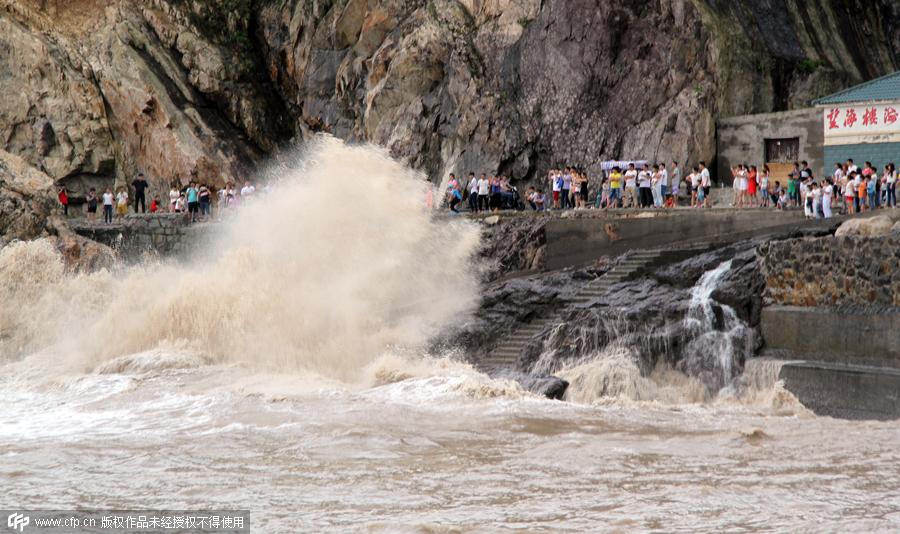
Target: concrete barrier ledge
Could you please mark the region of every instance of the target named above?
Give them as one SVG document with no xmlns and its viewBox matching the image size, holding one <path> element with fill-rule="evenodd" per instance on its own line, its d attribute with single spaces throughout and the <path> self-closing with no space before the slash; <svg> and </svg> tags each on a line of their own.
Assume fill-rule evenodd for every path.
<svg viewBox="0 0 900 534">
<path fill-rule="evenodd" d="M 847 419 L 862 419 L 891 420 L 900 418 L 900 369 L 816 361 L 792 361 L 784 363 L 779 376 L 784 382 L 784 387 L 798 398 L 801 403 L 816 414 Z"/>
<path fill-rule="evenodd" d="M 879 309 L 875 314 L 870 310 L 815 307 L 785 306 L 767 306 L 762 309 L 760 327 L 766 350 L 773 353 L 785 352 L 797 359 L 846 364 L 900 369 L 900 309 Z"/>
</svg>

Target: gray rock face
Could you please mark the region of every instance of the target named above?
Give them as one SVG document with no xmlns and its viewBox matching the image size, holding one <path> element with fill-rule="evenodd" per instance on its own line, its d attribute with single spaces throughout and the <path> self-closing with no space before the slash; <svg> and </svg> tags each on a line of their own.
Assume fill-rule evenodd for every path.
<svg viewBox="0 0 900 534">
<path fill-rule="evenodd" d="M 482 227 L 483 245 L 480 255 L 485 266 L 484 279 L 489 280 L 515 272 L 538 271 L 544 268 L 544 255 L 546 247 L 546 236 L 545 227 L 549 219 L 540 217 L 500 217 L 495 224 L 491 224 L 486 220 Z"/>
<path fill-rule="evenodd" d="M 658 2 L 587 0 L 544 2 L 536 0 L 368 0 L 152 0 L 72 1 L 0 0 L 0 90 L 9 97 L 0 106 L 0 145 L 69 187 L 76 199 L 87 187 L 127 183 L 138 169 L 150 174 L 151 192 L 163 191 L 170 181 L 242 179 L 264 157 L 311 132 L 326 131 L 344 139 L 379 143 L 438 181 L 451 172 L 501 172 L 519 180 L 536 181 L 550 165 L 568 161 L 591 168 L 610 157 L 688 160 L 713 159 L 715 117 L 799 107 L 823 93 L 894 70 L 900 47 L 897 6 L 887 0 L 850 4 L 842 2 L 662 0 Z"/>
<path fill-rule="evenodd" d="M 758 348 L 759 338 L 755 332 L 759 324 L 764 282 L 756 253 L 757 242 L 745 242 L 702 254 L 650 273 L 644 278 L 618 284 L 605 294 L 587 302 L 573 304 L 570 299 L 584 283 L 604 272 L 603 267 L 582 271 L 555 272 L 488 284 L 480 308 L 472 321 L 446 333 L 440 344 L 461 347 L 475 362 L 519 325 L 541 315 L 560 316 L 525 347 L 515 372 L 530 376 L 552 376 L 567 367 L 596 358 L 610 346 L 627 347 L 634 364 L 643 374 L 648 374 L 661 362 L 700 379 L 712 393 L 725 385 L 728 379 L 740 373 L 745 359 Z M 708 303 L 709 323 L 695 324 L 687 317 L 707 317 L 705 310 L 692 308 L 692 290 L 704 274 L 715 269 L 730 259 L 732 265 L 717 281 Z M 730 351 L 731 367 L 724 370 L 717 347 Z"/>
<path fill-rule="evenodd" d="M 57 220 L 52 222 L 57 233 L 58 234 L 47 238 L 60 254 L 68 271 L 88 273 L 104 269 L 112 269 L 116 264 L 117 256 L 113 249 L 105 245 L 79 235 L 69 230 L 61 220 Z"/>
<path fill-rule="evenodd" d="M 32 167 L 23 159 L 0 149 L 0 248 L 14 240 L 48 239 L 64 258 L 66 269 L 77 272 L 88 272 L 111 267 L 115 260 L 115 253 L 108 247 L 78 235 L 71 231 L 62 217 L 52 178 Z"/>
<path fill-rule="evenodd" d="M 445 331 L 433 342 L 436 347 L 449 347 L 461 349 L 477 361 L 494 349 L 499 342 L 521 324 L 546 314 L 557 314 L 568 305 L 568 300 L 583 283 L 599 275 L 602 270 L 567 270 L 485 284 L 481 305 L 472 318 L 463 323 L 455 325 Z"/>
<path fill-rule="evenodd" d="M 64 180 L 72 186 L 96 176 L 112 176 L 115 166 L 115 143 L 107 121 L 103 98 L 89 67 L 72 58 L 66 46 L 6 16 L 0 16 L 0 89 L 4 95 L 0 103 L 0 148 L 19 156 L 56 180 Z"/>
<path fill-rule="evenodd" d="M 57 204 L 52 178 L 31 167 L 22 159 L 10 153 L 0 150 L 0 246 L 14 240 L 24 240 L 36 238 L 46 233 L 48 220 Z"/>
<path fill-rule="evenodd" d="M 438 176 L 472 170 L 498 171 L 519 179 L 533 179 L 553 163 L 576 162 L 590 167 L 609 157 L 697 160 L 713 157 L 715 116 L 804 107 L 810 99 L 845 84 L 894 70 L 894 31 L 870 31 L 875 20 L 892 29 L 896 17 L 889 5 L 878 2 L 855 7 L 851 17 L 840 4 L 759 1 L 717 2 L 674 0 L 647 3 L 594 1 L 540 2 L 536 0 L 392 2 L 309 2 L 294 0 L 270 4 L 261 10 L 259 27 L 268 64 L 276 68 L 278 88 L 308 123 L 348 138 L 371 140 L 390 147 L 394 153 Z"/>
<path fill-rule="evenodd" d="M 0 24 L 0 90 L 11 97 L 0 103 L 0 148 L 20 156 L 70 190 L 70 199 L 79 200 L 90 187 L 102 188 L 127 184 L 139 170 L 145 173 L 151 185 L 150 195 L 164 193 L 172 182 L 184 183 L 193 178 L 217 185 L 226 180 L 243 180 L 265 152 L 273 150 L 277 142 L 292 135 L 279 102 L 263 77 L 256 76 L 258 65 L 220 40 L 214 40 L 194 23 L 212 6 L 190 8 L 182 2 L 46 2 L 4 0 Z M 221 35 L 229 35 L 228 23 L 215 29 Z M 233 31 L 242 30 L 237 20 Z"/>
</svg>

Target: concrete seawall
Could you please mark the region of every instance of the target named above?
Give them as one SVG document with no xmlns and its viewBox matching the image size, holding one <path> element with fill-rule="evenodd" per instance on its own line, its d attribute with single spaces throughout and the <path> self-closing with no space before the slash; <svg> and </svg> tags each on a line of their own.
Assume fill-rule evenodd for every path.
<svg viewBox="0 0 900 534">
<path fill-rule="evenodd" d="M 148 253 L 166 256 L 182 256 L 188 254 L 211 233 L 218 223 L 205 223 L 189 224 L 185 216 L 180 214 L 131 214 L 109 225 L 102 223 L 90 223 L 82 220 L 69 224 L 76 233 L 111 247 L 125 260 L 135 260 Z"/>
<path fill-rule="evenodd" d="M 793 394 L 808 408 L 820 415 L 851 419 L 866 419 L 889 420 L 900 418 L 900 369 L 881 367 L 839 364 L 817 361 L 787 361 L 781 369 L 780 377 L 784 382 L 784 387 Z"/>
<path fill-rule="evenodd" d="M 587 263 L 604 256 L 614 256 L 636 249 L 663 248 L 676 244 L 694 242 L 711 246 L 731 243 L 744 239 L 768 234 L 786 236 L 796 231 L 827 230 L 836 227 L 843 219 L 839 217 L 830 220 L 807 221 L 796 211 L 714 209 L 710 210 L 680 210 L 668 212 L 602 212 L 598 210 L 545 214 L 506 212 L 501 215 L 499 224 L 509 221 L 520 221 L 532 217 L 548 217 L 545 229 L 547 241 L 544 270 L 553 270 Z M 113 247 L 127 259 L 148 252 L 164 255 L 177 255 L 187 252 L 217 224 L 213 223 L 188 224 L 183 214 L 131 214 L 109 225 L 76 220 L 69 223 L 76 233 Z"/>
<path fill-rule="evenodd" d="M 631 217 L 613 216 L 602 217 L 560 218 L 547 225 L 546 269 L 550 270 L 586 263 L 607 255 L 618 255 L 633 249 L 661 248 L 687 242 L 703 243 L 712 246 L 770 234 L 786 236 L 795 231 L 819 229 L 823 232 L 836 227 L 845 219 L 841 217 L 825 220 L 807 220 L 797 211 L 715 209 L 717 210 L 682 210 L 672 213 L 642 212 Z"/>
<path fill-rule="evenodd" d="M 826 308 L 787 306 L 772 306 L 763 309 L 761 323 L 766 356 L 787 360 L 779 373 L 787 388 L 806 406 L 818 414 L 855 419 L 900 419 L 900 309 L 845 310 Z"/>
<path fill-rule="evenodd" d="M 788 306 L 773 306 L 762 309 L 761 326 L 767 349 L 788 352 L 803 359 L 813 359 L 825 362 L 895 367 L 900 369 L 900 309 L 869 310 L 865 312 L 825 308 Z"/>
</svg>

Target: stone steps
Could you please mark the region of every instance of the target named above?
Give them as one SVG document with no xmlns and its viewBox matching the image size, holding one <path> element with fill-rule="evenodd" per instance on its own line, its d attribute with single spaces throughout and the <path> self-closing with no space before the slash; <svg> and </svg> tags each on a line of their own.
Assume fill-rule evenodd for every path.
<svg viewBox="0 0 900 534">
<path fill-rule="evenodd" d="M 567 300 L 572 304 L 582 304 L 595 300 L 603 295 L 611 288 L 617 284 L 626 281 L 638 271 L 662 257 L 664 251 L 656 250 L 637 251 L 618 263 L 601 276 L 587 283 L 573 296 Z M 478 365 L 483 368 L 492 369 L 514 366 L 528 342 L 552 323 L 559 320 L 559 316 L 540 316 L 521 326 L 513 332 Z"/>
</svg>

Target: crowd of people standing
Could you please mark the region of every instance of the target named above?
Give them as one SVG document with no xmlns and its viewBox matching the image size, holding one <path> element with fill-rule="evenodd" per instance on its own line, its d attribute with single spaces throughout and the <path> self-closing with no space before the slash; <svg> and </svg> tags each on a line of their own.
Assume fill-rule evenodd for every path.
<svg viewBox="0 0 900 534">
<path fill-rule="evenodd" d="M 143 174 L 139 173 L 130 185 L 104 189 L 99 195 L 95 187 L 91 187 L 85 197 L 86 217 L 89 222 L 95 222 L 98 210 L 102 209 L 103 222 L 108 224 L 127 215 L 132 204 L 134 213 L 184 213 L 191 223 L 212 219 L 215 204 L 221 213 L 250 200 L 256 192 L 256 187 L 248 180 L 239 190 L 233 182 L 227 182 L 224 187 L 217 189 L 201 182 L 192 180 L 186 185 L 172 183 L 166 204 L 156 194 L 147 204 L 147 192 L 150 186 Z M 61 187 L 58 193 L 59 201 L 64 210 L 64 214 L 68 216 L 69 196 L 66 187 Z"/>
<path fill-rule="evenodd" d="M 835 210 L 845 214 L 853 214 L 883 208 L 896 208 L 897 172 L 893 163 L 885 165 L 880 175 L 871 162 L 866 162 L 862 170 L 849 158 L 845 163 L 835 162 L 833 174 L 817 181 L 807 161 L 793 163 L 793 171 L 784 177 L 785 183 L 772 179 L 768 166 L 763 166 L 761 172 L 756 166 L 743 164 L 731 169 L 734 194 L 731 205 L 740 208 L 746 207 L 803 208 L 806 218 L 831 218 Z"/>
<path fill-rule="evenodd" d="M 619 165 L 613 166 L 608 175 L 602 178 L 600 185 L 600 193 L 595 196 L 594 207 L 606 209 L 611 208 L 672 208 L 677 206 L 682 183 L 682 170 L 677 161 L 672 161 L 671 172 L 665 163 L 644 163 L 639 170 L 636 163 L 628 163 L 624 169 Z M 709 173 L 705 168 L 705 164 L 701 163 L 708 183 Z M 583 190 L 582 195 L 587 194 Z"/>
<path fill-rule="evenodd" d="M 517 209 L 518 198 L 518 191 L 511 184 L 507 177 L 500 175 L 488 175 L 483 173 L 477 178 L 474 172 L 470 172 L 465 182 L 459 181 L 453 173 L 449 175 L 446 198 L 450 211 L 454 213 L 459 213 L 459 207 L 462 203 L 467 201 L 469 210 L 474 213 L 492 211 L 497 211 L 508 208 Z"/>
<path fill-rule="evenodd" d="M 673 161 L 670 166 L 665 163 L 631 162 L 614 165 L 595 179 L 575 167 L 554 168 L 548 171 L 546 187 L 530 186 L 521 199 L 518 191 L 506 177 L 469 174 L 468 181 L 461 182 L 451 173 L 447 191 L 447 200 L 451 211 L 459 213 L 459 208 L 467 199 L 470 212 L 495 211 L 506 208 L 531 209 L 537 211 L 594 208 L 602 209 L 619 208 L 663 209 L 676 207 L 711 208 L 712 179 L 706 163 L 701 161 L 684 175 L 678 161 Z M 868 161 L 861 170 L 850 158 L 844 163 L 836 162 L 833 174 L 818 181 L 807 161 L 795 162 L 791 171 L 785 176 L 774 177 L 768 166 L 740 164 L 731 169 L 733 195 L 729 205 L 734 208 L 803 209 L 807 218 L 831 218 L 836 211 L 849 215 L 882 208 L 896 208 L 898 174 L 893 163 L 886 164 L 881 173 Z"/>
<path fill-rule="evenodd" d="M 678 205 L 678 197 L 682 180 L 682 171 L 677 162 L 673 162 L 670 172 L 665 163 L 644 164 L 639 171 L 635 163 L 629 163 L 624 170 L 616 165 L 596 184 L 585 171 L 571 166 L 548 170 L 546 191 L 550 192 L 549 197 L 543 187 L 529 187 L 523 197 L 504 175 L 490 176 L 483 173 L 478 177 L 471 171 L 466 182 L 460 181 L 452 173 L 449 177 L 446 193 L 446 200 L 451 212 L 459 213 L 459 208 L 467 199 L 470 212 L 496 211 L 506 208 L 524 208 L 528 206 L 537 211 L 594 208 L 670 208 Z M 709 172 L 702 162 L 696 174 L 705 186 L 705 193 L 709 195 Z M 704 196 L 698 183 L 697 187 L 701 201 Z"/>
</svg>

